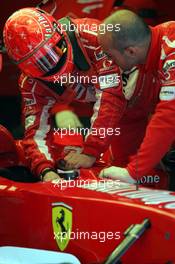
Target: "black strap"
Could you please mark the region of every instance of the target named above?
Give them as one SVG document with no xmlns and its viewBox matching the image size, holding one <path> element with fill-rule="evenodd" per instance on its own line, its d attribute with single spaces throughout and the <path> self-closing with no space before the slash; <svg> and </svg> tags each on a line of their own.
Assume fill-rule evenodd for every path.
<svg viewBox="0 0 175 264">
<path fill-rule="evenodd" d="M 69 17 L 64 17 L 59 20 L 59 22 L 63 25 L 65 25 L 67 30 L 66 32 L 68 36 L 72 46 L 73 50 L 73 56 L 74 62 L 78 69 L 82 71 L 88 71 L 90 68 L 90 66 L 82 50 L 77 41 L 74 30 L 74 27 L 71 27 L 73 24 Z M 73 30 L 71 31 L 68 30 L 72 28 Z"/>
</svg>

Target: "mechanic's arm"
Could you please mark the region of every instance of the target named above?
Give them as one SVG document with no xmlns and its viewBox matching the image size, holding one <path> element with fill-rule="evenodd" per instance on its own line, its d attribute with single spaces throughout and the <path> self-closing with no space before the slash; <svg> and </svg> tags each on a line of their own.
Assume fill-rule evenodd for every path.
<svg viewBox="0 0 175 264">
<path fill-rule="evenodd" d="M 105 169 L 100 172 L 100 177 L 105 178 L 105 177 L 119 180 L 131 183 L 135 183 L 139 178 L 145 175 L 160 162 L 161 159 L 166 153 L 170 148 L 174 140 L 175 142 L 175 99 L 169 101 L 163 100 L 158 103 L 155 113 L 152 117 L 150 122 L 147 127 L 145 136 L 143 141 L 136 155 L 132 156 L 132 161 L 128 164 L 127 168 L 122 168 L 113 166 Z"/>
<path fill-rule="evenodd" d="M 157 105 L 155 113 L 152 117 L 150 122 L 148 125 L 144 139 L 137 153 L 127 167 L 127 170 L 132 177 L 136 179 L 139 175 L 139 177 L 146 175 L 155 165 L 159 163 L 162 158 L 170 148 L 174 140 L 175 142 L 175 85 L 174 88 L 174 99 L 170 100 L 161 100 Z"/>
<path fill-rule="evenodd" d="M 156 107 L 155 112 L 152 117 L 147 127 L 144 139 L 136 155 L 132 156 L 130 162 L 126 168 L 110 167 L 113 169 L 108 168 L 103 171 L 100 176 L 108 177 L 113 176 L 110 178 L 120 179 L 121 174 L 125 175 L 126 181 L 130 182 L 136 180 L 141 177 L 146 175 L 153 168 L 159 163 L 162 158 L 169 150 L 172 144 L 175 140 L 175 71 L 174 67 L 169 69 L 165 73 L 164 69 L 168 65 L 170 60 L 174 61 L 174 48 L 168 49 L 170 53 L 165 60 L 162 69 L 161 78 L 160 82 L 162 85 L 159 96 L 159 101 Z M 165 51 L 168 47 L 164 47 Z M 168 78 L 166 77 L 168 73 Z"/>
<path fill-rule="evenodd" d="M 116 86 L 104 89 L 98 89 L 96 93 L 97 100 L 94 106 L 94 113 L 91 119 L 91 132 L 86 138 L 82 154 L 73 153 L 69 153 L 65 158 L 67 164 L 67 168 L 81 168 L 79 167 L 87 168 L 92 166 L 96 160 L 96 159 L 100 158 L 101 153 L 105 152 L 109 146 L 113 135 L 117 135 L 120 132 L 117 127 L 118 122 L 123 114 L 126 106 L 126 101 L 122 91 L 121 85 Z"/>
</svg>

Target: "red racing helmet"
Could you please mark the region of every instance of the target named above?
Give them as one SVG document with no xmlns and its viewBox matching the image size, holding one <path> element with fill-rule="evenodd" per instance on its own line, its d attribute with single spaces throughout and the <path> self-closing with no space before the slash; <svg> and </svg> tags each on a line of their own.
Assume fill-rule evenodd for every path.
<svg viewBox="0 0 175 264">
<path fill-rule="evenodd" d="M 67 74 L 72 72 L 73 68 L 73 55 L 72 46 L 66 33 L 62 28 L 60 23 L 55 20 L 51 15 L 42 10 L 35 8 L 24 8 L 17 11 L 13 14 L 9 18 L 6 22 L 4 29 L 4 41 L 6 49 L 8 54 L 11 58 L 19 67 L 25 74 L 31 77 L 36 78 L 42 79 L 48 81 L 53 81 L 58 80 L 59 76 Z"/>
</svg>

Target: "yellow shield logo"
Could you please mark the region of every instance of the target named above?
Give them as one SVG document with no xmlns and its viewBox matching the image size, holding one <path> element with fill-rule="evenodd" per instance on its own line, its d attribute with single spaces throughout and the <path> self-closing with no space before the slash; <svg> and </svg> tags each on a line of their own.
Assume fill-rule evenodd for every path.
<svg viewBox="0 0 175 264">
<path fill-rule="evenodd" d="M 72 207 L 69 206 L 63 203 L 53 203 L 52 206 L 52 222 L 54 234 L 54 238 L 56 241 L 58 246 L 61 251 L 64 251 L 68 244 L 70 239 L 70 235 L 72 230 Z"/>
</svg>

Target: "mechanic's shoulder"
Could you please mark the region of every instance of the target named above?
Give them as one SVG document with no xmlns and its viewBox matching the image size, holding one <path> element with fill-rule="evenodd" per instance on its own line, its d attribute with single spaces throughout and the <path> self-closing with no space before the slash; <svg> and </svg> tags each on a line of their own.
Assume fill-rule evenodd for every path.
<svg viewBox="0 0 175 264">
<path fill-rule="evenodd" d="M 162 46 L 164 46 L 168 48 L 174 49 L 175 47 L 174 43 L 175 35 L 175 21 L 167 21 L 169 22 L 165 22 L 156 26 L 157 29 L 158 27 L 161 33 L 161 38 Z"/>
<path fill-rule="evenodd" d="M 175 21 L 167 21 L 169 22 L 165 22 L 161 24 L 157 25 L 157 27 L 159 27 L 163 29 L 164 31 L 164 33 L 174 33 L 175 36 Z"/>
<path fill-rule="evenodd" d="M 158 25 L 155 27 L 159 29 L 158 32 L 160 32 L 160 38 L 161 54 L 160 58 L 161 66 L 162 64 L 165 68 L 169 66 L 165 65 L 164 66 L 164 62 L 166 65 L 169 60 L 170 63 L 170 60 L 175 60 L 175 40 L 175 21 L 169 21 Z"/>
</svg>

